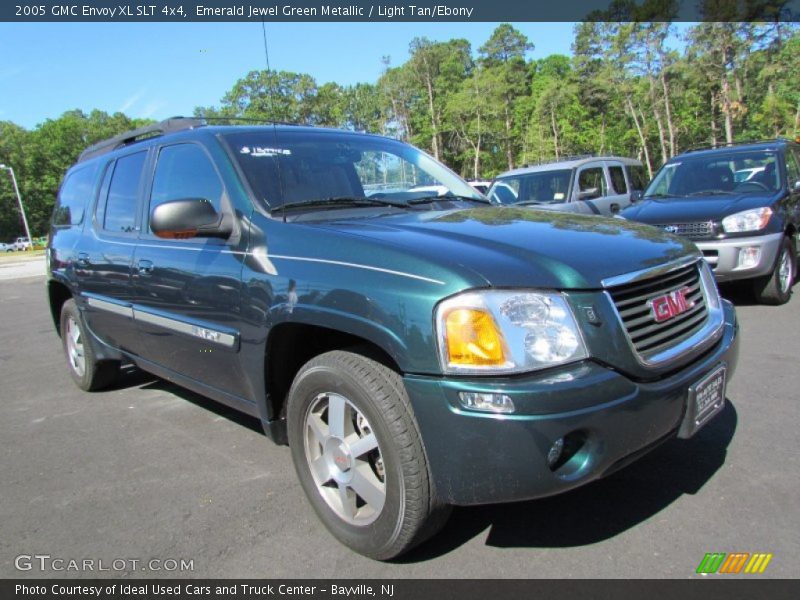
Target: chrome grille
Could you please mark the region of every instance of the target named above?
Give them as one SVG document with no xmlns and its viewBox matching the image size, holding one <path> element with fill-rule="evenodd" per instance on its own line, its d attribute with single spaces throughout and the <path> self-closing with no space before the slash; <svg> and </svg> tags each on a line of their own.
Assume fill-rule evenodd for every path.
<svg viewBox="0 0 800 600">
<path fill-rule="evenodd" d="M 637 354 L 646 361 L 688 339 L 702 329 L 708 318 L 708 309 L 697 262 L 652 278 L 610 287 L 607 291 L 611 297 L 631 343 Z M 688 288 L 686 298 L 692 306 L 685 312 L 661 322 L 656 322 L 651 305 L 653 299 L 683 288 Z"/>
<path fill-rule="evenodd" d="M 710 220 L 706 222 L 668 224 L 661 226 L 664 231 L 691 239 L 696 239 L 710 237 L 713 232 L 713 224 Z"/>
</svg>

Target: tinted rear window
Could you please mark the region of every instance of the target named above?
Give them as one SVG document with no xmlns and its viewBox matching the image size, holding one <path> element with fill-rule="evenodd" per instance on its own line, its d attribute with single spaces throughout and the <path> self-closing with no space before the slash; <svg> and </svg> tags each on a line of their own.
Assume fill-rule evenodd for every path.
<svg viewBox="0 0 800 600">
<path fill-rule="evenodd" d="M 609 166 L 609 173 L 614 189 L 617 194 L 627 194 L 627 187 L 623 170 L 621 166 Z"/>
<path fill-rule="evenodd" d="M 71 172 L 65 180 L 59 193 L 53 216 L 53 226 L 63 226 L 78 225 L 82 222 L 86 208 L 94 192 L 98 166 L 94 164 Z"/>
<path fill-rule="evenodd" d="M 648 183 L 648 178 L 644 167 L 640 165 L 627 166 L 630 176 L 631 189 L 638 191 L 643 191 L 646 187 Z"/>
</svg>

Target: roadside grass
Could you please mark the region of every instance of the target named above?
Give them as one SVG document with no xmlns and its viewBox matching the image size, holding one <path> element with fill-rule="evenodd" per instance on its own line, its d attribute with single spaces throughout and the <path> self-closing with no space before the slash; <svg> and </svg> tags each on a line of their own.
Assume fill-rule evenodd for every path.
<svg viewBox="0 0 800 600">
<path fill-rule="evenodd" d="M 44 249 L 37 249 L 35 250 L 17 252 L 6 252 L 0 253 L 0 263 L 18 262 L 22 262 L 42 257 L 46 254 Z"/>
</svg>

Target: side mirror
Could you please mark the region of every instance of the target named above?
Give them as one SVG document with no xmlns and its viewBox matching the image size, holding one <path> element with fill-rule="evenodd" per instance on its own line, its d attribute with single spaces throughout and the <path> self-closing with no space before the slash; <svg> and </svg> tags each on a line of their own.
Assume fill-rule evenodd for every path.
<svg viewBox="0 0 800 600">
<path fill-rule="evenodd" d="M 591 187 L 593 188 L 588 188 L 580 191 L 578 195 L 578 200 L 587 200 L 594 199 L 600 197 L 600 190 L 596 187 Z"/>
<path fill-rule="evenodd" d="M 207 199 L 190 198 L 169 201 L 158 205 L 152 212 L 150 220 L 150 228 L 156 236 L 168 239 L 184 239 L 196 237 L 229 237 L 232 231 L 230 224 L 224 222 L 223 215 L 217 213 L 212 204 Z"/>
</svg>

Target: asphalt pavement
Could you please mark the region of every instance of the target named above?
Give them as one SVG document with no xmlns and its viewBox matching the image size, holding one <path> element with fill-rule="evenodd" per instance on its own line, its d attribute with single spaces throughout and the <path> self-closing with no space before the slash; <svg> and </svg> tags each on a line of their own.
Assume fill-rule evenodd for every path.
<svg viewBox="0 0 800 600">
<path fill-rule="evenodd" d="M 0 435 L 3 457 L 0 461 L 0 577 L 142 577 L 507 578 L 511 577 L 690 578 L 707 552 L 762 552 L 774 554 L 764 574 L 750 577 L 797 577 L 800 550 L 800 479 L 798 376 L 800 296 L 781 308 L 752 305 L 745 296 L 735 297 L 742 328 L 740 366 L 729 386 L 726 410 L 689 441 L 671 441 L 613 476 L 557 497 L 508 505 L 457 509 L 441 534 L 400 560 L 385 564 L 358 556 L 336 542 L 315 517 L 296 479 L 288 449 L 268 442 L 257 421 L 143 373 L 131 370 L 115 389 L 87 395 L 70 381 L 47 306 L 43 276 L 0 278 Z"/>
</svg>

